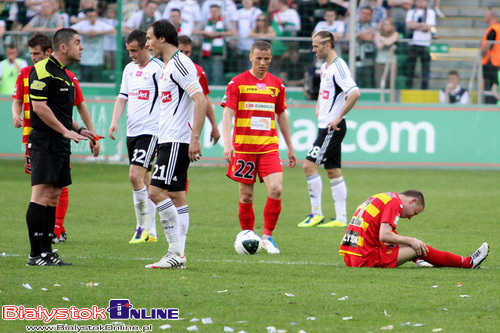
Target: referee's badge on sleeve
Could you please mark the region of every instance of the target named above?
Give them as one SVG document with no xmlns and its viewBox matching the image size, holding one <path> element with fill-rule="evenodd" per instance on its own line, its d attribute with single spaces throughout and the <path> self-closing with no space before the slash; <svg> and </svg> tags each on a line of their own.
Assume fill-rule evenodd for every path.
<svg viewBox="0 0 500 333">
<path fill-rule="evenodd" d="M 46 85 L 47 84 L 43 82 L 38 80 L 34 80 L 30 86 L 30 89 L 37 90 L 41 91 Z"/>
</svg>

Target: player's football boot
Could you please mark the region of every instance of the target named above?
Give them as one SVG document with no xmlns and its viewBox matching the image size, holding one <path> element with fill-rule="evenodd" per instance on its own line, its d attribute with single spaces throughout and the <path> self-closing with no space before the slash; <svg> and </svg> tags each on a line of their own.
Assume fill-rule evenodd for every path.
<svg viewBox="0 0 500 333">
<path fill-rule="evenodd" d="M 422 259 L 417 259 L 415 262 L 417 267 L 426 268 L 430 268 L 435 267 L 435 266 L 428 262 Z"/>
<path fill-rule="evenodd" d="M 479 268 L 479 266 L 486 258 L 488 256 L 489 248 L 488 244 L 486 242 L 481 245 L 481 247 L 477 250 L 470 256 L 470 260 L 472 265 L 471 269 Z"/>
<path fill-rule="evenodd" d="M 175 254 L 171 253 L 168 253 L 163 257 L 158 262 L 151 264 L 146 265 L 145 268 L 160 269 L 181 268 L 185 268 L 186 266 L 186 257 L 184 256 L 181 257 Z"/>
<path fill-rule="evenodd" d="M 74 265 L 71 263 L 64 262 L 62 259 L 61 260 L 57 252 L 59 251 L 56 249 L 55 249 L 51 252 L 53 253 L 46 253 L 48 258 L 56 265 L 59 266 Z"/>
<path fill-rule="evenodd" d="M 262 246 L 268 253 L 269 254 L 279 254 L 280 252 L 275 241 L 274 241 L 272 237 L 269 236 L 267 239 L 262 238 Z"/>
<path fill-rule="evenodd" d="M 296 226 L 301 227 L 312 227 L 323 222 L 324 220 L 324 216 L 312 214 L 312 213 L 308 215 L 304 221 L 301 222 Z"/>
<path fill-rule="evenodd" d="M 143 243 L 147 242 L 148 236 L 148 232 L 140 227 L 138 227 L 133 237 L 129 242 L 129 244 L 134 244 Z"/>
<path fill-rule="evenodd" d="M 46 253 L 42 253 L 41 255 L 33 257 L 29 256 L 27 262 L 26 261 L 26 266 L 60 266 L 56 264 L 55 264 L 51 261 L 49 257 Z"/>
<path fill-rule="evenodd" d="M 326 223 L 322 223 L 317 226 L 319 227 L 345 227 L 348 225 L 345 223 L 340 221 L 335 219 L 336 218 L 334 218 L 330 219 L 330 222 Z"/>
<path fill-rule="evenodd" d="M 158 238 L 150 234 L 149 233 L 147 241 L 149 244 L 149 242 L 153 243 L 158 241 Z"/>
</svg>

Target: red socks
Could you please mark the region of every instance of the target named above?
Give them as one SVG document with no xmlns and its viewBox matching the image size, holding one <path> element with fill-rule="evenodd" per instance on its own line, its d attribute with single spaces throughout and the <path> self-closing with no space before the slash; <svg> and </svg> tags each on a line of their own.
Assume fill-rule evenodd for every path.
<svg viewBox="0 0 500 333">
<path fill-rule="evenodd" d="M 246 203 L 239 202 L 239 211 L 238 215 L 240 223 L 241 229 L 244 230 L 252 230 L 254 229 L 254 225 L 255 219 L 253 208 L 253 203 Z"/>
<path fill-rule="evenodd" d="M 54 233 L 55 233 L 57 238 L 59 238 L 61 234 L 61 233 L 65 232 L 65 229 L 63 225 L 64 223 L 64 219 L 67 211 L 69 200 L 67 187 L 64 187 L 61 192 L 56 210 L 56 220 L 55 224 Z"/>
<path fill-rule="evenodd" d="M 264 227 L 263 234 L 266 235 L 272 236 L 272 233 L 275 228 L 279 218 L 282 209 L 281 204 L 281 199 L 273 199 L 268 196 L 264 210 Z"/>
<path fill-rule="evenodd" d="M 425 260 L 430 263 L 436 266 L 448 267 L 471 268 L 472 264 L 470 262 L 470 257 L 465 257 L 461 256 L 448 252 L 437 250 L 429 246 L 427 246 L 429 250 L 426 256 L 420 256 Z"/>
</svg>

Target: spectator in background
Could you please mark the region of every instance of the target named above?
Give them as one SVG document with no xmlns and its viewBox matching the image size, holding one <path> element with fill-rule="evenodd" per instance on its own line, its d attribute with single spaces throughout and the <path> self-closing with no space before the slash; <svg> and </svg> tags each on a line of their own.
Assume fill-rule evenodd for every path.
<svg viewBox="0 0 500 333">
<path fill-rule="evenodd" d="M 17 58 L 19 53 L 17 47 L 14 45 L 7 45 L 6 52 L 6 59 L 0 62 L 0 95 L 11 95 L 13 91 L 16 81 L 18 75 L 21 69 L 29 65 L 27 63 L 25 60 Z"/>
<path fill-rule="evenodd" d="M 167 4 L 163 12 L 162 18 L 169 20 L 171 19 L 171 12 L 176 9 L 180 12 L 181 34 L 188 36 L 192 36 L 194 30 L 196 26 L 201 20 L 201 10 L 199 5 L 196 0 L 170 0 Z"/>
<path fill-rule="evenodd" d="M 490 90 L 493 96 L 492 98 L 496 100 L 496 104 L 499 105 L 500 105 L 500 70 L 497 74 L 497 81 L 492 85 L 491 90 Z M 491 103 L 489 104 L 493 104 L 495 103 Z"/>
<path fill-rule="evenodd" d="M 482 40 L 481 51 L 483 56 L 482 61 L 484 82 L 485 90 L 490 90 L 493 84 L 497 82 L 497 74 L 500 67 L 500 44 L 489 44 L 486 42 L 500 42 L 500 25 L 497 21 L 497 15 L 491 7 L 485 10 L 484 20 L 489 26 L 484 35 Z M 490 104 L 496 103 L 495 97 L 485 96 L 485 103 Z"/>
<path fill-rule="evenodd" d="M 77 16 L 76 14 L 70 17 L 70 22 L 71 24 L 75 24 L 85 19 L 86 15 L 84 11 L 87 9 L 94 8 L 95 10 L 96 6 L 95 0 L 80 0 L 80 5 Z"/>
<path fill-rule="evenodd" d="M 367 6 L 368 6 L 373 9 L 371 10 L 373 11 L 372 16 L 372 22 L 376 24 L 377 24 L 386 18 L 387 18 L 387 12 L 385 8 L 381 5 L 382 1 L 376 0 L 366 0 L 358 7 L 357 16 L 359 16 L 361 9 Z"/>
<path fill-rule="evenodd" d="M 336 42 L 340 40 L 344 36 L 345 30 L 345 22 L 335 19 L 337 18 L 336 11 L 333 9 L 326 9 L 324 15 L 324 21 L 318 22 L 314 29 L 314 33 L 315 33 L 321 30 L 327 30 L 331 32 L 334 36 Z"/>
<path fill-rule="evenodd" d="M 115 34 L 105 34 L 104 37 L 104 46 L 105 68 L 111 70 L 115 69 L 115 65 L 116 43 L 117 43 Z M 111 3 L 107 5 L 105 12 L 105 17 L 100 19 L 101 21 L 116 29 L 118 24 L 116 17 L 117 7 L 117 3 Z"/>
<path fill-rule="evenodd" d="M 248 36 L 251 38 L 256 39 L 261 39 L 265 40 L 267 38 L 273 37 L 277 36 L 273 28 L 271 27 L 269 17 L 267 16 L 268 15 L 263 13 L 257 17 L 255 24 L 255 26 L 250 32 Z"/>
<path fill-rule="evenodd" d="M 436 13 L 437 16 L 441 18 L 445 18 L 446 17 L 442 12 L 440 9 L 440 6 L 441 0 L 435 0 L 434 2 L 434 6 L 433 8 Z"/>
<path fill-rule="evenodd" d="M 125 33 L 129 33 L 135 29 L 139 29 L 147 32 L 148 27 L 153 23 L 161 19 L 161 14 L 157 10 L 159 4 L 155 1 L 151 0 L 147 0 L 145 4 L 144 9 L 135 13 L 131 16 L 129 20 L 127 20 L 123 28 Z"/>
<path fill-rule="evenodd" d="M 65 0 L 52 0 L 53 8 L 55 13 L 59 15 L 62 21 L 64 29 L 65 28 L 69 28 L 70 24 L 70 19 L 69 15 L 66 11 L 66 9 Z"/>
<path fill-rule="evenodd" d="M 309 58 L 310 53 L 304 54 L 299 53 L 298 46 L 298 42 L 293 42 L 288 44 L 288 50 L 281 56 L 280 63 L 279 77 L 280 77 L 286 87 L 296 87 L 303 86 L 305 81 L 305 74 L 306 70 L 305 65 L 311 62 L 310 56 Z"/>
<path fill-rule="evenodd" d="M 469 95 L 466 89 L 462 88 L 459 84 L 459 74 L 456 70 L 452 70 L 448 72 L 448 83 L 444 89 L 440 90 L 439 99 L 441 104 L 468 104 L 470 103 L 469 99 Z"/>
<path fill-rule="evenodd" d="M 179 35 L 181 34 L 182 26 L 180 9 L 175 8 L 170 11 L 170 18 L 168 19 L 173 26 L 175 27 L 178 34 Z"/>
<path fill-rule="evenodd" d="M 50 32 L 54 32 L 62 28 L 63 28 L 63 23 L 61 18 L 58 12 L 56 13 L 54 9 L 54 6 L 51 0 L 44 0 L 42 4 L 40 14 L 37 15 L 30 20 L 27 25 L 23 27 L 22 31 L 33 32 L 41 32 L 45 33 Z"/>
<path fill-rule="evenodd" d="M 6 23 L 4 20 L 0 20 L 0 61 L 4 59 L 5 53 L 3 39 L 4 39 L 4 35 L 6 31 Z"/>
<path fill-rule="evenodd" d="M 435 27 L 436 23 L 436 13 L 431 9 L 427 8 L 427 0 L 416 0 L 416 7 L 407 12 L 406 25 L 408 30 L 413 31 L 412 41 L 409 44 L 407 71 L 407 80 L 406 85 L 408 89 L 412 89 L 413 77 L 417 58 L 420 58 L 422 71 L 421 76 L 422 76 L 421 89 L 427 89 L 430 75 L 430 64 L 431 60 L 429 47 L 431 42 L 432 37 L 431 28 Z"/>
<path fill-rule="evenodd" d="M 277 0 L 277 6 L 278 10 L 273 13 L 272 21 L 272 25 L 277 37 L 295 37 L 301 28 L 301 23 L 299 15 L 297 11 L 289 7 L 287 0 Z M 272 46 L 273 60 L 270 71 L 276 73 L 280 67 L 280 56 L 289 49 L 286 42 L 276 40 L 271 42 Z"/>
<path fill-rule="evenodd" d="M 375 85 L 379 87 L 385 66 L 388 60 L 389 53 L 391 48 L 398 40 L 399 36 L 391 19 L 385 19 L 379 23 L 379 27 L 374 37 L 374 42 L 377 48 L 377 52 L 375 60 Z"/>
<path fill-rule="evenodd" d="M 207 0 L 202 3 L 201 9 L 201 19 L 204 21 L 208 20 L 211 16 L 211 11 L 210 9 L 213 4 L 218 5 L 221 9 L 221 15 L 222 19 L 232 22 L 234 24 L 234 28 L 236 31 L 236 18 L 237 6 L 233 0 Z"/>
<path fill-rule="evenodd" d="M 94 8 L 85 9 L 86 18 L 71 27 L 77 31 L 81 38 L 81 42 L 84 47 L 81 58 L 80 65 L 80 81 L 87 82 L 102 82 L 102 72 L 104 61 L 104 35 L 117 33 L 116 32 L 115 28 L 99 20 L 97 12 Z"/>
<path fill-rule="evenodd" d="M 374 88 L 374 74 L 375 52 L 374 36 L 376 29 L 376 25 L 371 21 L 373 10 L 369 7 L 363 7 L 360 13 L 359 18 L 356 22 L 356 50 L 349 50 L 356 52 L 356 81 L 359 87 L 368 88 Z M 346 39 L 349 39 L 349 34 L 346 32 Z"/>
<path fill-rule="evenodd" d="M 210 8 L 210 20 L 201 22 L 194 32 L 195 34 L 203 36 L 202 51 L 202 57 L 200 63 L 201 66 L 205 69 L 209 84 L 220 84 L 223 82 L 224 64 L 224 48 L 226 47 L 224 37 L 233 36 L 237 34 L 233 24 L 229 21 L 222 18 L 220 5 L 214 4 Z"/>
<path fill-rule="evenodd" d="M 25 9 L 25 15 L 19 15 L 19 20 L 20 18 L 21 23 L 25 24 L 35 17 L 37 15 L 41 13 L 44 0 L 24 0 L 24 4 L 25 8 L 24 9 L 21 3 L 21 11 L 22 13 Z M 20 2 L 23 3 L 19 0 L 18 3 Z"/>
<path fill-rule="evenodd" d="M 17 19 L 16 15 L 17 17 L 18 9 L 17 0 L 4 0 L 0 2 L 0 21 L 4 21 L 5 23 L 5 30 L 10 30 L 11 26 Z M 0 50 L 0 52 L 4 52 L 4 50 Z"/>
<path fill-rule="evenodd" d="M 391 5 L 391 17 L 395 25 L 397 32 L 405 36 L 406 28 L 406 24 L 407 12 L 413 7 L 414 0 L 388 0 L 387 2 L 390 7 Z"/>
<path fill-rule="evenodd" d="M 238 10 L 236 15 L 237 19 L 237 27 L 238 37 L 240 38 L 237 42 L 237 48 L 238 52 L 245 54 L 245 57 L 249 53 L 253 40 L 247 38 L 252 30 L 256 25 L 256 21 L 259 16 L 263 14 L 262 10 L 254 6 L 254 0 L 242 0 L 243 7 Z M 244 67 L 247 68 L 248 66 Z"/>
</svg>

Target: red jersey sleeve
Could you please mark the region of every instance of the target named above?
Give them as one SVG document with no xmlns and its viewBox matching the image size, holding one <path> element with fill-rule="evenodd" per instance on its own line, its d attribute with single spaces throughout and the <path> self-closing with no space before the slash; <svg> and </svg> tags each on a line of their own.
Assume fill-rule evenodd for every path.
<svg viewBox="0 0 500 333">
<path fill-rule="evenodd" d="M 238 94 L 239 96 L 238 88 L 238 84 L 233 80 L 228 84 L 226 92 L 221 103 L 222 108 L 223 107 L 228 107 L 235 111 L 239 110 L 238 109 Z"/>
<path fill-rule="evenodd" d="M 195 66 L 197 70 L 199 82 L 202 88 L 204 95 L 206 95 L 210 94 L 209 86 L 208 85 L 208 81 L 205 73 L 202 67 L 196 64 L 195 65 Z"/>
<path fill-rule="evenodd" d="M 402 204 L 400 199 L 398 198 L 393 198 L 393 199 L 389 201 L 386 205 L 385 209 L 382 212 L 382 214 L 380 218 L 380 223 L 386 223 L 390 224 L 393 228 L 395 230 L 397 226 L 397 223 L 401 214 L 401 210 L 402 210 L 401 206 Z"/>
<path fill-rule="evenodd" d="M 285 111 L 287 109 L 286 100 L 285 86 L 281 82 L 280 89 L 280 93 L 279 93 L 277 101 L 276 100 L 275 111 L 277 113 L 281 113 Z"/>
<path fill-rule="evenodd" d="M 66 71 L 68 75 L 69 75 L 72 80 L 75 87 L 75 95 L 74 102 L 73 106 L 76 106 L 83 102 L 84 102 L 83 91 L 82 93 L 81 87 L 77 78 L 71 71 L 67 70 Z"/>
<path fill-rule="evenodd" d="M 24 80 L 25 78 L 29 78 L 29 73 L 31 72 L 25 69 L 22 69 L 19 74 L 17 78 L 12 96 L 12 98 L 20 100 L 24 100 Z M 30 70 L 31 68 L 33 66 L 30 66 Z"/>
</svg>

